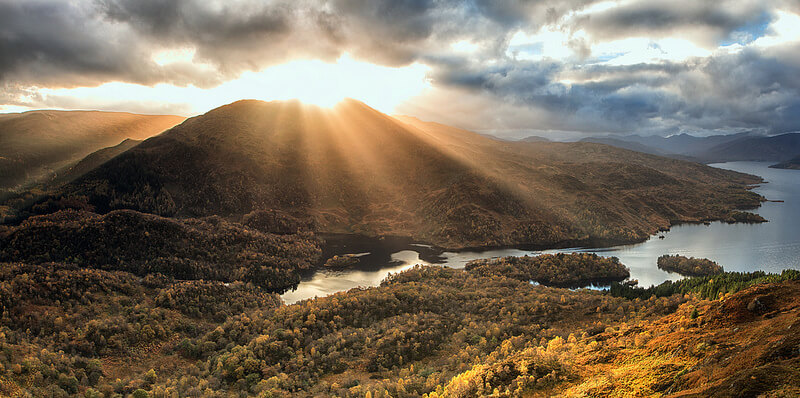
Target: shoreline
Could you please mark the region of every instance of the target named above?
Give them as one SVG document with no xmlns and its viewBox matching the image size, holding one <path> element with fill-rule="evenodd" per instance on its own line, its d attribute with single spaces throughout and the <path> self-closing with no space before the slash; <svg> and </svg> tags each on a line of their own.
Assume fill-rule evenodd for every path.
<svg viewBox="0 0 800 398">
<path fill-rule="evenodd" d="M 581 250 L 604 249 L 641 244 L 665 232 L 670 232 L 672 228 L 687 225 L 708 225 L 715 222 L 726 224 L 759 224 L 751 222 L 728 222 L 724 219 L 709 219 L 694 221 L 681 221 L 672 223 L 667 227 L 659 227 L 645 238 L 633 240 L 600 239 L 594 238 L 561 241 L 553 245 L 528 243 L 501 245 L 485 245 L 454 247 L 444 247 L 419 239 L 410 236 L 396 235 L 386 235 L 372 236 L 360 234 L 320 232 L 316 234 L 323 240 L 323 257 L 327 258 L 333 255 L 338 255 L 369 252 L 375 254 L 373 249 L 377 247 L 381 249 L 391 249 L 395 252 L 403 250 L 410 250 L 419 253 L 421 259 L 433 263 L 438 262 L 424 259 L 440 257 L 444 253 L 482 252 L 496 250 L 513 249 L 529 251 L 539 251 L 572 249 Z M 344 238 L 352 244 L 355 251 L 335 250 Z M 331 238 L 337 241 L 335 245 L 327 244 Z M 321 259 L 320 265 L 326 260 Z M 765 202 L 774 202 L 767 199 Z"/>
</svg>

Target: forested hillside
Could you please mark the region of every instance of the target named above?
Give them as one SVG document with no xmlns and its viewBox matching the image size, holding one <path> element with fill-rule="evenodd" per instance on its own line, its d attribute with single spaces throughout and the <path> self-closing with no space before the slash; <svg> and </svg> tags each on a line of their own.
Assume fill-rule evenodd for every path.
<svg viewBox="0 0 800 398">
<path fill-rule="evenodd" d="M 81 267 L 130 272 L 137 275 L 160 274 L 179 279 L 231 282 L 238 281 L 251 283 L 272 291 L 283 291 L 296 285 L 300 280 L 299 272 L 309 268 L 317 262 L 321 253 L 319 242 L 311 231 L 302 227 L 286 230 L 296 221 L 290 217 L 261 212 L 254 212 L 244 217 L 243 223 L 230 222 L 217 217 L 175 220 L 128 210 L 118 210 L 102 215 L 85 211 L 65 210 L 43 216 L 31 217 L 18 226 L 0 228 L 0 261 L 16 261 L 34 264 L 53 262 L 74 264 Z"/>
<path fill-rule="evenodd" d="M 435 267 L 419 267 L 390 277 L 379 287 L 353 290 L 288 306 L 281 305 L 279 297 L 250 282 L 176 281 L 167 276 L 152 273 L 142 278 L 128 272 L 100 270 L 62 263 L 28 264 L 6 263 L 0 267 L 0 394 L 11 396 L 151 397 L 252 395 L 257 396 L 433 397 L 516 396 L 579 396 L 682 395 L 797 394 L 800 375 L 798 300 L 800 275 L 726 274 L 667 287 L 658 295 L 623 298 L 630 287 L 607 292 L 550 288 L 503 276 L 502 271 L 488 277 L 476 272 Z"/>
<path fill-rule="evenodd" d="M 100 214 L 122 208 L 172 217 L 220 216 L 233 219 L 251 211 L 273 209 L 312 219 L 318 231 L 405 236 L 451 248 L 475 246 L 525 244 L 549 247 L 582 244 L 606 244 L 640 241 L 672 223 L 730 218 L 735 209 L 755 208 L 762 198 L 746 189 L 760 178 L 683 161 L 628 151 L 591 143 L 503 142 L 444 125 L 386 116 L 358 101 L 348 100 L 329 110 L 293 102 L 238 101 L 193 118 L 109 160 L 41 201 L 64 203 L 84 202 L 82 206 Z M 18 219 L 50 209 L 32 204 L 18 211 Z"/>
</svg>

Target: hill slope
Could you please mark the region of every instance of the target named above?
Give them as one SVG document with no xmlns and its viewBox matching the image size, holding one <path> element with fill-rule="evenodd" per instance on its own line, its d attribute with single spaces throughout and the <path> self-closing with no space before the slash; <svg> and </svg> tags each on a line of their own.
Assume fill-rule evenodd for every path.
<svg viewBox="0 0 800 398">
<path fill-rule="evenodd" d="M 13 114 L 8 114 L 0 116 L 0 190 L 13 188 L 31 182 L 37 182 L 50 177 L 53 172 L 69 166 L 94 151 L 118 144 L 127 138 L 142 140 L 157 134 L 181 122 L 184 117 L 164 115 L 142 115 L 126 113 L 89 111 L 56 111 L 45 110 Z"/>
<path fill-rule="evenodd" d="M 784 162 L 769 166 L 770 168 L 787 169 L 800 170 L 800 156 L 797 156 L 793 158 Z"/>
<path fill-rule="evenodd" d="M 759 178 L 680 161 L 589 143 L 527 143 L 495 141 L 465 130 L 404 117 L 392 118 L 354 100 L 346 100 L 332 109 L 305 106 L 297 102 L 238 101 L 194 118 L 119 155 L 65 187 L 56 197 L 85 198 L 100 213 L 121 207 L 169 216 L 221 215 L 234 218 L 257 209 L 275 209 L 314 219 L 320 231 L 404 235 L 449 247 L 515 244 L 556 245 L 638 241 L 673 222 L 726 218 L 733 208 L 758 206 L 759 197 L 743 188 Z"/>
<path fill-rule="evenodd" d="M 244 224 L 228 222 L 217 217 L 175 220 L 128 210 L 117 210 L 101 216 L 90 212 L 67 210 L 43 216 L 30 217 L 18 226 L 0 229 L 0 261 L 23 261 L 30 264 L 39 264 L 54 261 L 76 264 L 82 267 L 131 272 L 141 276 L 157 273 L 180 279 L 221 281 L 226 282 L 243 281 L 271 290 L 282 291 L 296 285 L 300 280 L 299 273 L 316 263 L 320 254 L 318 243 L 313 234 L 296 228 L 292 231 L 279 231 L 270 224 L 292 223 L 292 218 L 283 218 L 277 223 L 264 223 L 264 218 L 273 219 L 279 214 L 258 212 L 248 215 Z"/>
</svg>

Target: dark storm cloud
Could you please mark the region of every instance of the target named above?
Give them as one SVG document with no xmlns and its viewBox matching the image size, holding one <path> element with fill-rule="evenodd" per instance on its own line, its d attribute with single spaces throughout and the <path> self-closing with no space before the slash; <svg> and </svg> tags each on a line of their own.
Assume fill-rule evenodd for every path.
<svg viewBox="0 0 800 398">
<path fill-rule="evenodd" d="M 713 94 L 714 108 L 722 119 L 738 123 L 741 127 L 756 128 L 765 128 L 772 133 L 779 133 L 800 130 L 800 83 L 799 65 L 793 59 L 800 50 L 800 43 L 766 51 L 747 50 L 742 53 L 711 58 L 702 70 L 709 76 L 709 92 Z M 711 95 L 697 95 L 701 99 L 707 98 Z"/>
<path fill-rule="evenodd" d="M 88 0 L 81 2 L 66 2 L 59 0 L 0 0 L 0 80 L 21 83 L 72 86 L 116 80 L 147 84 L 162 82 L 210 86 L 235 77 L 243 71 L 261 69 L 267 66 L 297 58 L 336 59 L 342 52 L 349 52 L 360 59 L 392 66 L 402 66 L 446 49 L 452 41 L 464 39 L 486 44 L 499 52 L 508 37 L 521 27 L 534 27 L 594 0 L 549 1 L 429 0 L 279 0 L 268 1 L 252 0 L 218 1 L 196 0 Z M 213 66 L 215 74 L 209 74 L 202 68 L 163 66 L 152 63 L 152 54 L 158 51 L 183 47 L 196 49 L 195 62 Z"/>
<path fill-rule="evenodd" d="M 765 14 L 770 10 L 769 2 L 751 1 L 674 1 L 654 0 L 632 3 L 577 18 L 572 23 L 572 27 L 584 29 L 594 37 L 599 39 L 614 38 L 621 38 L 639 35 L 650 37 L 657 37 L 682 32 L 690 39 L 706 44 L 714 44 L 743 26 L 763 19 Z"/>
<path fill-rule="evenodd" d="M 502 103 L 516 104 L 522 113 L 527 108 L 545 112 L 549 116 L 533 127 L 525 117 L 520 117 L 520 124 L 510 123 L 510 127 L 523 129 L 527 126 L 537 129 L 594 132 L 633 132 L 667 134 L 681 131 L 698 132 L 716 132 L 753 130 L 776 134 L 800 130 L 800 76 L 795 54 L 800 53 L 800 44 L 771 51 L 748 50 L 678 63 L 644 64 L 621 66 L 590 65 L 578 66 L 549 62 L 516 62 L 494 67 L 481 73 L 479 67 L 463 67 L 439 77 L 438 83 L 464 88 Z M 468 113 L 473 118 L 491 120 L 485 115 L 493 109 L 485 106 Z M 578 81 L 566 84 L 559 81 L 560 76 L 578 77 Z M 492 127 L 471 121 L 474 128 L 490 129 Z"/>
<path fill-rule="evenodd" d="M 0 78 L 6 80 L 14 73 L 29 74 L 47 84 L 51 74 L 75 74 L 72 79 L 81 80 L 84 74 L 109 77 L 117 75 L 136 74 L 138 62 L 130 63 L 136 59 L 129 57 L 127 51 L 136 52 L 135 42 L 125 40 L 119 41 L 114 39 L 115 34 L 94 23 L 89 16 L 90 11 L 85 8 L 74 6 L 65 2 L 7 2 L 0 2 Z"/>
<path fill-rule="evenodd" d="M 0 1 L 0 81 L 6 90 L 3 96 L 9 96 L 27 86 L 56 87 L 89 86 L 115 80 L 130 81 L 145 84 L 165 83 L 207 85 L 221 82 L 220 78 L 208 72 L 186 64 L 175 64 L 161 67 L 152 61 L 152 48 L 149 43 L 140 39 L 127 26 L 109 24 L 98 18 L 96 9 L 90 4 L 33 0 L 21 2 Z"/>
<path fill-rule="evenodd" d="M 99 13 L 105 20 L 129 27 L 136 36 L 163 47 L 176 46 L 195 47 L 197 51 L 196 56 L 201 60 L 210 62 L 229 72 L 238 68 L 253 69 L 259 64 L 283 60 L 287 49 L 279 49 L 298 26 L 293 26 L 293 22 L 302 20 L 298 10 L 293 10 L 283 4 L 252 2 L 243 3 L 231 2 L 216 6 L 208 2 L 189 0 L 161 1 L 154 0 L 106 0 L 97 2 Z M 309 44 L 300 42 L 296 44 Z"/>
<path fill-rule="evenodd" d="M 678 36 L 712 50 L 738 33 L 773 20 L 777 9 L 800 12 L 796 0 L 631 1 L 589 12 L 582 12 L 600 0 L 535 1 L 511 0 L 245 0 L 223 1 L 197 0 L 87 0 L 83 2 L 0 0 L 0 104 L 35 103 L 40 95 L 35 87 L 91 86 L 114 80 L 149 85 L 160 83 L 211 87 L 250 71 L 294 59 L 334 60 L 346 51 L 359 60 L 397 67 L 420 61 L 429 66 L 433 87 L 473 95 L 480 100 L 451 99 L 452 103 L 462 100 L 475 108 L 462 115 L 466 125 L 480 128 L 478 120 L 514 129 L 532 128 L 587 132 L 621 132 L 642 131 L 660 133 L 690 130 L 760 129 L 771 132 L 796 131 L 800 125 L 800 49 L 795 46 L 750 49 L 675 62 L 663 61 L 617 66 L 592 58 L 592 46 L 601 41 L 634 37 L 657 38 Z M 564 45 L 573 51 L 574 58 L 526 60 L 509 53 L 510 39 L 520 31 L 534 35 L 543 25 L 571 35 Z M 194 48 L 193 62 L 156 63 L 152 56 L 162 50 Z M 462 54 L 451 50 L 451 44 L 462 40 L 472 44 L 476 51 Z"/>
</svg>

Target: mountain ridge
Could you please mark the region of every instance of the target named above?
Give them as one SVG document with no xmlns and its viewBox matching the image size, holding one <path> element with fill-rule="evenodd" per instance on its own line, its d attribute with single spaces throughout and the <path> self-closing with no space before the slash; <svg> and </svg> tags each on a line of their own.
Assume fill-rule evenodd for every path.
<svg viewBox="0 0 800 398">
<path fill-rule="evenodd" d="M 722 144 L 711 148 L 699 155 L 708 162 L 741 161 L 779 161 L 788 160 L 800 152 L 800 133 L 788 133 L 779 135 L 767 137 L 751 137 Z"/>
<path fill-rule="evenodd" d="M 630 135 L 614 137 L 608 136 L 583 138 L 581 141 L 602 143 L 621 148 L 704 163 L 712 163 L 732 161 L 783 161 L 789 159 L 800 151 L 800 133 L 788 133 L 771 136 L 765 136 L 747 132 L 735 134 L 701 137 L 693 136 L 685 133 L 668 137 Z"/>
<path fill-rule="evenodd" d="M 548 246 L 563 244 L 621 243 L 646 239 L 650 234 L 673 223 L 726 218 L 732 209 L 757 207 L 761 197 L 745 190 L 747 185 L 760 181 L 757 177 L 590 143 L 525 143 L 497 141 L 466 130 L 411 118 L 391 117 L 351 98 L 330 109 L 304 105 L 297 101 L 237 101 L 192 118 L 132 148 L 60 189 L 50 200 L 57 202 L 59 197 L 83 198 L 100 213 L 125 208 L 167 216 L 190 217 L 216 215 L 235 218 L 258 209 L 275 209 L 312 220 L 324 232 L 409 236 L 445 247 L 528 244 Z"/>
</svg>

